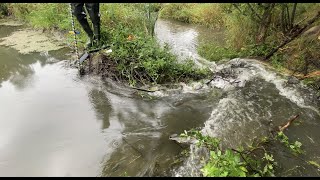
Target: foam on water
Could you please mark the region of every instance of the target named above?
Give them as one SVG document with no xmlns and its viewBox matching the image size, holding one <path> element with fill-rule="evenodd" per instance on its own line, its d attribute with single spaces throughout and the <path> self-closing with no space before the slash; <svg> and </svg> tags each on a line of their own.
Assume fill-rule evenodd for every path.
<svg viewBox="0 0 320 180">
<path fill-rule="evenodd" d="M 300 89 L 306 88 L 301 84 L 292 86 L 286 86 L 287 80 L 281 75 L 274 72 L 255 60 L 239 59 L 234 59 L 225 64 L 218 65 L 216 69 L 218 71 L 228 68 L 233 64 L 242 63 L 249 65 L 245 68 L 235 68 L 236 77 L 224 78 L 226 79 L 218 78 L 210 83 L 211 87 L 221 89 L 228 93 L 227 97 L 220 99 L 218 105 L 213 108 L 211 115 L 202 128 L 202 133 L 209 136 L 222 138 L 222 142 L 228 142 L 228 146 L 233 146 L 235 147 L 241 144 L 241 141 L 247 137 L 257 135 L 259 136 L 266 135 L 269 129 L 271 121 L 267 121 L 272 118 L 272 109 L 273 103 L 271 100 L 272 96 L 266 98 L 263 104 L 260 103 L 259 92 L 255 92 L 251 92 L 253 97 L 256 93 L 258 99 L 250 101 L 242 99 L 242 97 L 236 94 L 243 88 L 246 87 L 246 83 L 254 81 L 257 79 L 265 81 L 260 83 L 272 83 L 277 90 L 280 97 L 284 97 L 301 108 L 307 108 L 319 114 L 319 111 L 312 103 L 306 102 Z M 197 156 L 197 152 L 194 147 L 190 147 L 191 152 L 195 154 L 187 158 L 182 167 L 176 170 L 175 176 L 198 176 L 201 175 L 194 172 L 199 168 L 199 164 L 195 165 L 195 161 L 194 156 Z M 262 87 L 253 87 L 258 91 L 262 90 Z M 238 81 L 237 85 L 230 83 L 230 81 Z M 227 137 L 226 134 L 230 134 L 234 134 L 230 137 Z M 255 127 L 252 129 L 247 129 L 247 127 Z M 196 91 L 187 88 L 191 92 Z"/>
</svg>

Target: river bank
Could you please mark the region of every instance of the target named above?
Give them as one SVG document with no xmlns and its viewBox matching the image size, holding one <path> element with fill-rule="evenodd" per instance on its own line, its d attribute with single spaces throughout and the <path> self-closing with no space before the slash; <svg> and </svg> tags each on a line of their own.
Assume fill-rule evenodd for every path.
<svg viewBox="0 0 320 180">
<path fill-rule="evenodd" d="M 7 98 L 8 101 L 14 99 L 10 105 L 12 109 L 17 103 L 19 112 L 30 104 L 41 105 L 36 111 L 29 110 L 22 113 L 28 121 L 33 118 L 34 127 L 21 132 L 21 137 L 27 133 L 27 137 L 36 136 L 42 128 L 50 125 L 56 128 L 51 132 L 42 134 L 49 143 L 54 145 L 58 150 L 53 152 L 41 145 L 37 146 L 40 154 L 52 154 L 51 159 L 56 160 L 71 152 L 75 152 L 73 158 L 81 157 L 82 153 L 87 153 L 86 160 L 78 162 L 76 167 L 72 166 L 72 159 L 67 159 L 64 168 L 58 168 L 59 164 L 48 170 L 38 168 L 37 164 L 46 163 L 45 156 L 35 157 L 39 163 L 30 165 L 30 171 L 18 171 L 19 174 L 79 175 L 97 174 L 104 176 L 203 176 L 200 171 L 201 167 L 196 164 L 197 160 L 191 155 L 184 159 L 182 164 L 178 162 L 177 169 L 170 166 L 176 162 L 176 156 L 181 152 L 181 148 L 169 140 L 169 136 L 174 133 L 182 133 L 187 129 L 198 128 L 212 137 L 219 137 L 226 146 L 232 147 L 244 143 L 249 143 L 249 138 L 261 138 L 268 134 L 271 122 L 276 126 L 283 124 L 294 114 L 299 114 L 298 124 L 292 126 L 285 132 L 291 140 L 298 140 L 302 142 L 302 147 L 307 153 L 301 156 L 306 160 L 291 156 L 290 151 L 278 144 L 273 147 L 274 159 L 280 164 L 276 168 L 276 175 L 301 176 L 305 174 L 318 175 L 317 169 L 309 165 L 306 161 L 318 162 L 319 156 L 316 150 L 319 145 L 315 140 L 319 138 L 317 133 L 319 114 L 319 103 L 312 92 L 295 80 L 288 81 L 286 77 L 255 60 L 245 59 L 233 59 L 227 62 L 213 63 L 207 62 L 214 74 L 207 79 L 203 79 L 190 84 L 183 82 L 177 83 L 176 89 L 171 87 L 163 89 L 155 85 L 146 87 L 151 98 L 147 100 L 138 98 L 133 94 L 136 90 L 129 88 L 122 88 L 111 81 L 103 81 L 90 75 L 79 78 L 75 69 L 65 69 L 63 64 L 69 62 L 56 60 L 53 64 L 37 63 L 39 53 L 30 53 L 33 60 L 29 69 L 32 73 L 28 75 L 12 75 L 12 80 L 5 81 L 0 88 L 1 94 L 8 94 L 10 90 L 15 90 L 14 82 L 24 84 Z M 165 51 L 182 52 L 190 56 L 194 64 L 205 62 L 197 53 L 196 48 L 198 32 L 194 27 L 186 27 L 182 24 L 164 26 L 160 24 L 155 30 L 157 38 L 165 41 L 171 47 Z M 14 159 L 12 155 L 5 157 L 12 150 L 17 151 L 18 139 L 9 142 L 0 159 L 8 173 L 14 174 L 13 168 L 17 163 L 22 170 L 26 161 Z M 114 59 L 108 59 L 110 55 L 100 52 L 87 61 L 96 68 L 98 77 L 115 68 L 107 64 Z M 1 103 L 5 119 L 11 120 L 2 122 L 9 128 L 17 128 L 24 118 L 13 116 Z M 7 62 L 25 60 L 29 56 L 20 54 L 10 48 L 3 48 L 4 54 L 14 54 L 14 59 Z M 80 119 L 87 127 L 85 135 L 77 137 L 77 132 L 82 132 L 86 128 L 75 126 L 75 121 L 67 121 L 71 119 Z M 66 125 L 73 130 L 75 136 L 69 135 L 67 131 L 62 131 L 64 120 L 71 123 Z M 99 155 L 93 157 L 87 148 L 79 144 L 91 144 L 92 151 L 97 151 Z M 75 108 L 77 103 L 82 104 L 81 111 L 77 111 L 77 118 L 72 118 Z M 49 109 L 53 109 L 49 121 L 44 120 L 39 123 Z M 184 40 L 196 44 L 178 43 L 182 35 L 189 34 Z M 89 162 L 93 166 L 87 171 L 80 172 Z M 51 56 L 45 53 L 40 53 L 45 57 L 45 62 L 50 62 Z M 40 139 L 32 141 L 28 138 L 27 142 L 41 142 L 47 144 Z M 32 152 L 32 145 L 27 147 L 28 152 Z M 135 44 L 127 39 L 126 44 Z M 128 63 L 133 60 L 124 58 Z M 129 45 L 125 48 L 138 47 Z M 65 93 L 64 98 L 57 98 Z M 52 97 L 48 102 L 45 97 Z M 20 158 L 25 156 L 18 152 Z M 287 165 L 288 161 L 296 162 Z M 100 69 L 102 63 L 105 70 Z M 40 116 L 32 116 L 38 112 Z M 7 123 L 13 121 L 16 125 Z M 135 41 L 139 44 L 144 41 Z M 43 95 L 42 99 L 36 97 Z M 61 101 L 71 102 L 66 104 Z M 56 118 L 60 120 L 55 123 Z M 59 132 L 64 132 L 59 136 Z"/>
</svg>

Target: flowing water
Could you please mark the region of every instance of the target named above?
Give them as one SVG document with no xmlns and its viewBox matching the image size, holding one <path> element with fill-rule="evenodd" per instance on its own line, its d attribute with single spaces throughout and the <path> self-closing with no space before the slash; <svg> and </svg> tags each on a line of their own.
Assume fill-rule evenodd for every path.
<svg viewBox="0 0 320 180">
<path fill-rule="evenodd" d="M 291 139 L 301 141 L 306 154 L 302 155 L 302 159 L 320 162 L 319 141 L 320 135 L 317 131 L 320 127 L 319 102 L 309 90 L 299 85 L 286 85 L 284 78 L 253 60 L 235 59 L 226 64 L 218 65 L 208 63 L 216 70 L 231 69 L 234 76 L 226 81 L 222 79 L 215 79 L 200 91 L 192 90 L 147 100 L 138 97 L 134 91 L 111 82 L 103 82 L 97 77 L 79 77 L 77 70 L 69 66 L 69 49 L 23 55 L 9 47 L 0 46 L 0 176 L 190 176 L 199 175 L 195 168 L 194 158 L 190 157 L 180 165 L 174 166 L 177 156 L 182 151 L 181 147 L 168 139 L 171 134 L 180 133 L 191 128 L 200 127 L 204 133 L 220 137 L 226 145 L 235 146 L 252 138 L 266 135 L 271 124 L 278 125 L 285 122 L 290 116 L 298 114 L 300 125 L 292 126 L 285 132 Z M 198 35 L 208 40 L 216 37 L 209 30 L 203 31 L 198 27 L 170 21 L 158 20 L 156 27 L 156 33 L 159 41 L 168 43 L 178 55 L 193 57 L 201 67 L 204 61 L 196 52 Z M 297 176 L 319 176 L 319 171 L 302 160 L 291 156 L 281 145 L 275 146 L 275 159 L 279 162 L 278 174 Z M 0 38 L 8 35 L 20 27 L 0 26 Z M 235 66 L 239 63 L 246 64 L 243 66 Z M 238 83 L 228 83 L 235 79 Z"/>
</svg>

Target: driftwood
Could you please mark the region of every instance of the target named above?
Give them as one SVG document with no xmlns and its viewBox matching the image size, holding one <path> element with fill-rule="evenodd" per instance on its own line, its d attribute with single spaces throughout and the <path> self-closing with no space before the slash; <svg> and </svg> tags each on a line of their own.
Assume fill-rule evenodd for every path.
<svg viewBox="0 0 320 180">
<path fill-rule="evenodd" d="M 293 121 L 297 119 L 299 117 L 299 113 L 298 115 L 296 115 L 287 121 L 287 123 L 282 126 L 279 126 L 279 131 L 282 132 L 283 131 L 291 125 Z"/>
<path fill-rule="evenodd" d="M 302 34 L 302 32 L 315 22 L 319 17 L 320 19 L 320 11 L 319 11 L 316 16 L 311 19 L 301 28 L 296 31 L 291 37 L 291 38 L 286 39 L 284 42 L 277 47 L 272 50 L 264 59 L 265 60 L 267 60 L 275 53 L 281 48 L 293 40 L 301 34 Z"/>
</svg>

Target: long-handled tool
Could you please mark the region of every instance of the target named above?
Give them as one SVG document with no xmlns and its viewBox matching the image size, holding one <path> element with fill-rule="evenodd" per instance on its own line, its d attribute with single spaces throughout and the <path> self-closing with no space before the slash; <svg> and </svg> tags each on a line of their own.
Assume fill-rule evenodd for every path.
<svg viewBox="0 0 320 180">
<path fill-rule="evenodd" d="M 81 64 L 79 60 L 79 56 L 77 42 L 77 33 L 75 29 L 74 16 L 73 18 L 72 6 L 70 2 L 69 6 L 70 10 L 71 22 L 72 27 L 74 36 L 74 47 L 78 61 L 79 72 L 81 68 L 81 66 L 80 68 Z"/>
<path fill-rule="evenodd" d="M 95 49 L 93 49 L 88 51 L 84 50 L 86 51 L 80 56 L 79 61 L 80 64 L 89 57 L 91 53 L 97 52 L 101 50 L 109 48 L 111 46 L 105 46 L 105 45 L 99 48 Z M 111 50 L 107 51 L 110 52 L 110 51 Z"/>
</svg>

